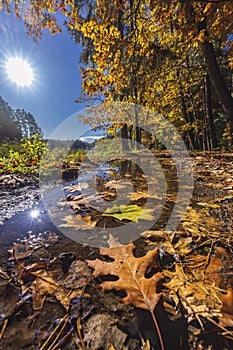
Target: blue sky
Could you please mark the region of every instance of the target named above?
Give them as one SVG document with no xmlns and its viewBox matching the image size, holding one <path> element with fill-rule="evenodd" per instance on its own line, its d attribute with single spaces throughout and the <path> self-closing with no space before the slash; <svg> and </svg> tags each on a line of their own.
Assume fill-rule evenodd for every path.
<svg viewBox="0 0 233 350">
<path fill-rule="evenodd" d="M 73 102 L 79 95 L 81 87 L 81 79 L 78 67 L 79 63 L 80 46 L 74 44 L 73 40 L 64 28 L 62 33 L 52 36 L 46 31 L 38 44 L 34 43 L 32 38 L 26 36 L 24 26 L 22 22 L 17 20 L 14 15 L 7 15 L 0 10 L 0 95 L 12 108 L 22 108 L 31 113 L 35 118 L 37 122 L 42 129 L 44 136 L 47 137 L 66 119 L 76 112 L 84 108 L 84 105 Z M 35 76 L 33 84 L 29 87 L 19 87 L 8 79 L 5 67 L 5 61 L 11 56 L 21 56 L 29 62 L 33 68 Z M 67 136 L 64 132 L 64 138 L 77 138 L 90 128 L 78 122 L 75 130 L 66 130 Z"/>
</svg>

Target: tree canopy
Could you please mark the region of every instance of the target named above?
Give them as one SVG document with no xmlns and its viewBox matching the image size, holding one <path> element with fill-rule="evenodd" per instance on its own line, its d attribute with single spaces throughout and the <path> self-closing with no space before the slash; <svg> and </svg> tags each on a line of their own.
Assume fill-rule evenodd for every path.
<svg viewBox="0 0 233 350">
<path fill-rule="evenodd" d="M 12 1 L 6 0 L 0 4 L 0 8 L 8 12 L 14 11 L 18 17 L 23 19 L 29 35 L 36 39 L 41 37 L 44 29 L 48 28 L 52 34 L 62 31 L 57 19 L 57 12 L 63 14 L 68 28 L 75 41 L 82 44 L 83 50 L 81 55 L 82 67 L 83 88 L 88 96 L 97 97 L 106 101 L 124 101 L 138 103 L 153 108 L 164 115 L 177 127 L 191 149 L 199 148 L 206 149 L 215 148 L 224 137 L 230 142 L 233 126 L 233 99 L 231 94 L 233 59 L 233 1 L 203 0 L 109 0 L 83 1 L 71 0 L 57 1 L 49 0 L 41 2 L 29 1 Z M 86 121 L 96 126 L 96 121 L 87 117 Z"/>
</svg>

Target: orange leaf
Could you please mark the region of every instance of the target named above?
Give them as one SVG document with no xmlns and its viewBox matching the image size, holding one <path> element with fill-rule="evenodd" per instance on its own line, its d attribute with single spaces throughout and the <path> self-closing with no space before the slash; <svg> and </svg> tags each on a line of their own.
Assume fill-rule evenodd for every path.
<svg viewBox="0 0 233 350">
<path fill-rule="evenodd" d="M 158 272 L 149 278 L 144 277 L 146 273 L 155 263 L 155 258 L 158 254 L 158 248 L 148 252 L 145 256 L 137 258 L 133 255 L 133 252 L 135 247 L 132 242 L 127 245 L 121 245 L 108 248 L 100 248 L 100 253 L 103 255 L 107 255 L 115 260 L 112 262 L 108 262 L 97 259 L 93 261 L 88 260 L 87 262 L 89 266 L 95 269 L 94 276 L 107 275 L 113 275 L 118 277 L 118 280 L 114 281 L 104 281 L 100 286 L 105 290 L 109 290 L 113 289 L 118 290 L 123 290 L 127 293 L 126 297 L 121 299 L 122 302 L 126 304 L 132 304 L 137 307 L 143 308 L 152 312 L 156 306 L 160 298 L 162 293 L 157 293 L 156 288 L 158 283 L 163 277 L 162 273 Z"/>
</svg>

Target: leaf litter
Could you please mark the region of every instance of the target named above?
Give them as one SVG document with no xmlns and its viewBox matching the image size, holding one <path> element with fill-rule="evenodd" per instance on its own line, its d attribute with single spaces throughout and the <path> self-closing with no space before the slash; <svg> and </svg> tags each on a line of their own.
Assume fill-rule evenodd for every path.
<svg viewBox="0 0 233 350">
<path fill-rule="evenodd" d="M 46 258 L 46 254 L 53 244 L 59 244 L 59 238 L 54 236 L 39 238 L 32 237 L 15 243 L 10 251 L 9 261 L 0 269 L 0 298 L 1 310 L 0 329 L 0 338 L 4 345 L 13 333 L 14 322 L 20 322 L 23 327 L 30 330 L 30 324 L 37 324 L 37 336 L 29 330 L 27 339 L 21 340 L 33 350 L 35 343 L 42 349 L 70 348 L 85 349 L 142 349 L 169 348 L 166 331 L 163 327 L 162 314 L 167 315 L 173 326 L 177 322 L 182 319 L 188 332 L 188 345 L 183 344 L 179 349 L 210 349 L 231 349 L 233 337 L 233 317 L 232 228 L 232 156 L 228 154 L 221 157 L 208 154 L 194 157 L 195 173 L 195 187 L 193 200 L 178 229 L 170 232 L 164 230 L 162 225 L 142 233 L 141 237 L 136 242 L 123 245 L 111 236 L 108 247 L 99 248 L 99 252 L 90 253 L 89 259 L 72 261 L 66 273 L 62 272 L 62 265 L 58 258 Z M 85 226 L 91 228 L 106 216 L 122 221 L 136 221 L 148 219 L 143 215 L 143 204 L 149 194 L 142 180 L 134 191 L 129 194 L 129 206 L 112 207 L 98 214 L 92 208 L 87 195 L 80 194 L 83 188 L 88 190 L 88 185 L 65 188 L 75 195 L 66 205 L 72 204 L 75 214 L 64 218 L 65 225 L 81 231 Z M 143 309 L 149 311 L 154 328 L 159 335 L 155 340 L 148 332 L 143 335 L 136 309 Z M 107 187 L 103 182 L 98 198 L 114 198 L 118 184 L 122 187 L 122 182 L 109 179 Z M 53 317 L 44 326 L 36 322 L 42 314 L 49 311 L 50 305 L 54 311 Z M 221 345 L 209 342 L 211 338 L 220 340 Z M 168 202 L 173 202 L 176 197 L 170 193 Z M 88 214 L 78 213 L 84 206 Z M 23 316 L 22 307 L 27 310 L 28 317 Z M 153 212 L 148 210 L 148 214 L 153 221 Z M 160 198 L 154 194 L 155 203 Z M 119 301 L 125 305 L 120 307 Z M 93 201 L 98 197 L 92 197 Z"/>
</svg>

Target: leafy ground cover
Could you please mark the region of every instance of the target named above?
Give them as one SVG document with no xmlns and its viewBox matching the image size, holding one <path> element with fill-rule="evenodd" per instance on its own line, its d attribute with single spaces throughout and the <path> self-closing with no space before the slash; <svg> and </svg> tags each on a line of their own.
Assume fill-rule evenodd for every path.
<svg viewBox="0 0 233 350">
<path fill-rule="evenodd" d="M 117 237 L 111 236 L 106 238 L 106 245 L 100 249 L 72 241 L 55 231 L 39 234 L 25 233 L 25 238 L 3 246 L 9 251 L 3 253 L 0 262 L 0 298 L 1 312 L 0 343 L 2 348 L 9 349 L 116 349 L 231 349 L 233 345 L 233 297 L 232 248 L 233 154 L 207 153 L 197 153 L 193 155 L 195 183 L 193 197 L 186 214 L 179 226 L 174 231 L 166 231 L 164 225 L 176 196 L 172 196 L 175 186 L 172 161 L 165 152 L 161 152 L 160 157 L 166 171 L 171 174 L 168 185 L 167 198 L 164 198 L 165 210 L 156 224 L 150 230 L 142 231 L 141 236 L 132 243 L 123 243 Z M 114 208 L 112 200 L 117 198 L 117 189 L 124 189 L 126 179 L 132 175 L 129 168 L 120 175 L 107 179 L 99 178 L 98 193 L 93 197 L 88 192 L 83 194 L 79 184 L 73 182 L 66 186 L 67 198 L 57 205 L 72 207 L 72 213 L 68 218 L 65 214 L 61 224 L 80 235 L 96 226 L 104 229 L 108 225 L 121 226 L 132 220 L 143 227 L 143 220 L 150 221 L 158 201 L 158 193 L 151 193 L 153 208 L 143 209 L 147 199 L 146 180 L 140 172 L 133 173 L 132 183 L 132 192 L 128 193 L 130 201 L 127 206 L 120 202 Z M 110 208 L 100 212 L 95 210 L 96 196 L 103 198 Z"/>
</svg>

